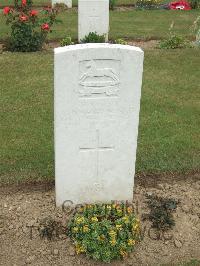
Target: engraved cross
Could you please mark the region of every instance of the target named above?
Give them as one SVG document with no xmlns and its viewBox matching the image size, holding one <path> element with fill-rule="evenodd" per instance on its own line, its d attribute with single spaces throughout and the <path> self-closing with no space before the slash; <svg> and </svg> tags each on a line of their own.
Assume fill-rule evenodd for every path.
<svg viewBox="0 0 200 266">
<path fill-rule="evenodd" d="M 96 130 L 96 143 L 95 147 L 88 147 L 90 145 L 86 145 L 88 146 L 86 147 L 80 147 L 80 152 L 95 152 L 95 167 L 96 175 L 98 178 L 99 174 L 99 153 L 102 152 L 108 151 L 112 151 L 114 150 L 114 146 L 108 145 L 110 146 L 106 145 L 101 145 L 100 140 L 100 135 L 99 130 Z"/>
</svg>

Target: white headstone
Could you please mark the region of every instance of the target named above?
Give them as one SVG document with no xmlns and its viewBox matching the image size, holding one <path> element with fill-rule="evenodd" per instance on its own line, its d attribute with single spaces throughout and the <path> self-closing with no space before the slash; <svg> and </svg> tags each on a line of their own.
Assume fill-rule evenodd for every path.
<svg viewBox="0 0 200 266">
<path fill-rule="evenodd" d="M 52 0 L 52 6 L 54 6 L 56 4 L 65 4 L 68 8 L 72 8 L 72 0 Z"/>
<path fill-rule="evenodd" d="M 139 116 L 141 89 L 143 65 L 143 51 L 137 47 L 123 45 L 101 44 L 79 44 L 55 49 L 55 152 L 56 196 L 57 206 L 61 205 L 66 200 L 71 200 L 74 204 L 81 203 L 108 202 L 112 200 L 132 200 L 133 192 Z"/>
<path fill-rule="evenodd" d="M 109 22 L 109 0 L 79 0 L 78 3 L 78 34 L 79 42 L 87 35 L 91 32 L 95 32 L 99 35 L 105 35 L 106 42 L 108 40 Z"/>
</svg>

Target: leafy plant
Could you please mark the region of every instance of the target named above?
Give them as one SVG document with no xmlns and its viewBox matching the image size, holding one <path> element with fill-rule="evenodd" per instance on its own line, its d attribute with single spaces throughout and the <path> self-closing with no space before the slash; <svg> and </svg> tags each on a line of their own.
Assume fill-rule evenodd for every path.
<svg viewBox="0 0 200 266">
<path fill-rule="evenodd" d="M 75 43 L 73 42 L 72 41 L 72 40 L 70 36 L 65 37 L 60 43 L 60 46 L 65 46 L 72 45 Z"/>
<path fill-rule="evenodd" d="M 200 7 L 200 0 L 190 0 L 189 2 L 191 6 L 192 9 L 196 9 Z"/>
<path fill-rule="evenodd" d="M 169 38 L 165 40 L 161 40 L 159 44 L 159 48 L 162 49 L 170 49 L 185 48 L 189 46 L 189 44 L 184 37 L 178 35 L 174 33 L 172 34 L 170 34 Z"/>
<path fill-rule="evenodd" d="M 150 213 L 149 213 L 148 217 L 152 223 L 152 227 L 157 229 L 165 231 L 166 230 L 173 227 L 175 224 L 175 222 L 172 215 L 172 212 L 176 210 L 178 202 L 176 200 L 172 199 L 164 198 L 153 195 L 149 196 L 147 196 L 148 200 L 147 204 L 150 209 Z"/>
<path fill-rule="evenodd" d="M 159 44 L 159 48 L 162 49 L 172 49 L 183 48 L 190 47 L 189 42 L 183 37 L 176 34 L 173 30 L 174 26 L 174 22 L 172 22 L 169 29 L 169 33 L 168 38 L 160 41 Z"/>
<path fill-rule="evenodd" d="M 68 225 L 68 231 L 70 236 L 74 242 L 77 254 L 84 253 L 88 256 L 96 260 L 100 260 L 105 262 L 109 262 L 114 259 L 123 258 L 127 256 L 134 248 L 135 244 L 139 241 L 140 237 L 140 225 L 139 221 L 134 215 L 132 206 L 126 206 L 122 203 L 114 204 L 105 204 L 85 205 L 78 209 L 74 216 L 70 221 Z"/>
<path fill-rule="evenodd" d="M 110 10 L 114 10 L 114 9 L 116 5 L 116 0 L 109 0 L 109 8 Z"/>
<path fill-rule="evenodd" d="M 137 0 L 136 3 L 136 8 L 139 9 L 156 9 L 158 8 L 162 1 L 163 0 Z"/>
<path fill-rule="evenodd" d="M 11 24 L 11 31 L 10 36 L 7 43 L 7 48 L 12 51 L 29 52 L 36 51 L 41 49 L 52 26 L 56 19 L 57 11 L 56 9 L 49 8 L 45 8 L 40 12 L 36 10 L 32 9 L 32 1 L 24 0 L 15 0 L 15 8 L 5 7 L 3 12 L 6 17 L 6 24 Z"/>
<path fill-rule="evenodd" d="M 97 32 L 90 32 L 89 34 L 84 37 L 81 41 L 81 43 L 104 43 L 105 41 L 105 35 L 98 35 Z"/>
<path fill-rule="evenodd" d="M 194 20 L 193 27 L 193 32 L 195 33 L 196 39 L 195 44 L 198 46 L 200 46 L 200 17 L 199 15 L 195 21 Z"/>
<path fill-rule="evenodd" d="M 121 39 L 117 39 L 113 42 L 116 44 L 128 45 L 126 44 L 128 44 L 125 40 L 120 38 Z"/>
</svg>

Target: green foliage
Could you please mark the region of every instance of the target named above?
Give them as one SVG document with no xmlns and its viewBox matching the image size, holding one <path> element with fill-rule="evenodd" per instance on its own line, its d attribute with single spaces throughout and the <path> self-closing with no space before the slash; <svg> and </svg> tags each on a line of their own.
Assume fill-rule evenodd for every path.
<svg viewBox="0 0 200 266">
<path fill-rule="evenodd" d="M 81 41 L 81 43 L 104 43 L 105 41 L 105 36 L 103 35 L 99 35 L 95 32 L 90 32 L 89 34 L 84 37 Z"/>
<path fill-rule="evenodd" d="M 31 0 L 25 0 L 23 7 L 24 8 L 28 9 L 32 7 L 33 1 Z M 22 6 L 22 0 L 14 0 L 14 5 L 16 9 L 20 10 Z"/>
<path fill-rule="evenodd" d="M 190 261 L 182 263 L 176 266 L 199 266 L 200 264 L 200 260 L 195 259 L 191 259 Z"/>
<path fill-rule="evenodd" d="M 192 9 L 196 9 L 200 7 L 200 0 L 190 0 L 189 2 L 192 8 Z"/>
<path fill-rule="evenodd" d="M 117 39 L 113 42 L 116 44 L 127 45 L 128 44 L 124 39 L 120 38 L 118 39 Z"/>
<path fill-rule="evenodd" d="M 189 47 L 189 43 L 185 38 L 174 33 L 171 33 L 168 39 L 162 40 L 159 42 L 159 48 L 162 49 L 171 49 L 184 48 Z"/>
<path fill-rule="evenodd" d="M 147 204 L 150 209 L 150 213 L 148 216 L 152 223 L 152 227 L 157 229 L 160 230 L 166 230 L 173 227 L 175 224 L 172 214 L 173 211 L 176 210 L 178 202 L 173 199 L 164 198 L 152 195 L 153 196 L 147 196 L 148 200 Z"/>
<path fill-rule="evenodd" d="M 114 7 L 115 9 L 117 2 L 116 4 L 117 0 L 109 0 L 109 8 L 110 10 L 114 10 Z"/>
<path fill-rule="evenodd" d="M 50 29 L 56 19 L 57 11 L 58 10 L 49 8 L 45 8 L 41 11 L 33 10 L 31 7 L 32 1 L 26 2 L 21 1 L 15 1 L 15 8 L 13 9 L 8 7 L 4 8 L 4 14 L 6 17 L 6 24 L 11 24 L 11 31 L 10 36 L 7 41 L 7 48 L 12 51 L 27 52 L 31 52 L 41 50 Z"/>
<path fill-rule="evenodd" d="M 200 16 L 198 16 L 197 19 L 196 18 L 193 24 L 193 32 L 195 33 L 196 39 L 195 44 L 198 46 L 200 46 Z"/>
<path fill-rule="evenodd" d="M 136 4 L 136 8 L 139 9 L 157 9 L 161 3 L 163 1 L 159 0 L 137 0 Z"/>
<path fill-rule="evenodd" d="M 60 43 L 60 46 L 65 46 L 72 45 L 75 43 L 73 42 L 72 41 L 72 40 L 70 36 L 65 37 Z"/>
<path fill-rule="evenodd" d="M 132 206 L 121 203 L 116 204 L 114 203 L 112 204 L 105 204 L 85 205 L 79 208 L 69 223 L 68 228 L 69 234 L 73 241 L 75 245 L 77 254 L 84 253 L 88 256 L 96 260 L 104 261 L 105 262 L 109 262 L 114 259 L 123 258 L 127 256 L 129 252 L 133 250 L 135 245 L 140 238 L 140 226 L 139 221 L 134 215 Z"/>
<path fill-rule="evenodd" d="M 172 21 L 171 25 L 170 25 L 168 38 L 160 41 L 159 44 L 159 48 L 162 49 L 172 49 L 183 48 L 190 47 L 190 45 L 188 41 L 183 37 L 176 34 L 173 29 L 174 27 L 174 21 Z"/>
</svg>

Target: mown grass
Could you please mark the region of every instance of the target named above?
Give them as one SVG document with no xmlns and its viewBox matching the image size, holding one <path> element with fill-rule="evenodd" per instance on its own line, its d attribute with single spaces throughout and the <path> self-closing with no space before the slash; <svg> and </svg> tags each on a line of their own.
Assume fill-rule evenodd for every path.
<svg viewBox="0 0 200 266">
<path fill-rule="evenodd" d="M 200 50 L 192 49 L 171 51 L 151 50 L 145 51 L 144 74 L 142 94 L 136 172 L 141 173 L 158 173 L 175 171 L 181 172 L 198 169 L 200 160 L 199 123 L 199 74 Z M 11 53 L 7 52 L 0 55 L 0 79 L 0 121 L 1 131 L 0 144 L 0 182 L 4 183 L 31 180 L 54 179 L 53 119 L 53 56 L 51 52 L 25 53 Z"/>
<path fill-rule="evenodd" d="M 165 38 L 168 33 L 171 22 L 174 21 L 175 24 L 174 29 L 176 33 L 184 36 L 189 38 L 194 37 L 194 33 L 193 33 L 191 28 L 195 19 L 196 19 L 200 11 L 194 10 L 185 12 L 177 11 L 165 11 L 161 10 L 147 11 L 149 10 L 137 11 L 134 10 L 132 11 L 121 12 L 113 11 L 110 12 L 110 35 L 109 35 L 111 39 L 121 38 L 134 39 L 158 39 Z M 49 36 L 49 40 L 62 39 L 69 35 L 76 40 L 78 35 L 78 16 L 77 12 L 73 11 L 67 11 L 59 14 L 58 19 L 62 20 L 62 23 L 58 23 L 53 27 L 53 31 Z M 5 23 L 5 18 L 2 16 L 0 16 L 0 40 L 5 39 L 9 32 L 9 27 Z"/>
<path fill-rule="evenodd" d="M 51 5 L 51 0 L 33 0 L 33 6 L 38 6 Z M 136 1 L 134 0 L 117 0 L 116 3 L 116 5 L 130 5 L 135 4 Z M 0 6 L 13 5 L 14 1 L 15 0 L 1 0 Z M 78 4 L 78 0 L 72 0 L 72 2 L 73 6 L 77 6 Z"/>
<path fill-rule="evenodd" d="M 191 259 L 190 261 L 179 264 L 178 266 L 200 266 L 200 260 L 195 259 Z"/>
</svg>

